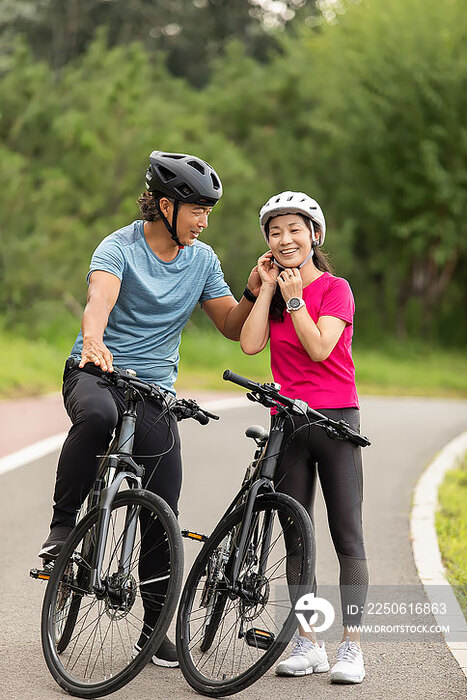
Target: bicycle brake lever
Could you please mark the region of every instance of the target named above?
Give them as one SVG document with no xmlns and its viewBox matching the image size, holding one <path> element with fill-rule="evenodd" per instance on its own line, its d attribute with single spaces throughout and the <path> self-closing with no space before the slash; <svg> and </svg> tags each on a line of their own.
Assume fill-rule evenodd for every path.
<svg viewBox="0 0 467 700">
<path fill-rule="evenodd" d="M 277 402 L 276 402 L 268 397 L 255 392 L 251 392 L 246 394 L 246 396 L 250 401 L 259 403 L 264 406 L 270 408 L 277 406 Z"/>
<path fill-rule="evenodd" d="M 345 439 L 336 429 L 336 428 L 330 425 L 328 425 L 324 424 L 320 426 L 332 440 L 333 439 L 345 440 Z"/>
</svg>

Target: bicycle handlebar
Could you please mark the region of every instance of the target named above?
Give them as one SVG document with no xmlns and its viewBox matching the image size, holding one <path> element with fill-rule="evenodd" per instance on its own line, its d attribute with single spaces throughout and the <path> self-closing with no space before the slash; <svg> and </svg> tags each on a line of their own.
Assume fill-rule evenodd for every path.
<svg viewBox="0 0 467 700">
<path fill-rule="evenodd" d="M 223 380 L 230 381 L 251 391 L 259 389 L 262 385 L 234 373 L 230 370 L 225 370 L 223 374 Z"/>
<path fill-rule="evenodd" d="M 287 397 L 279 393 L 280 385 L 270 383 L 260 384 L 236 374 L 229 370 L 224 370 L 223 379 L 235 383 L 252 392 L 246 396 L 255 401 L 267 407 L 274 407 L 280 410 L 288 409 L 296 415 L 309 415 L 319 420 L 318 426 L 324 430 L 332 438 L 347 440 L 362 447 L 370 446 L 371 442 L 367 437 L 355 431 L 344 421 L 335 421 L 312 408 L 304 401 Z"/>
<path fill-rule="evenodd" d="M 193 400 L 189 399 L 175 399 L 174 395 L 170 392 L 144 380 L 140 379 L 131 372 L 114 366 L 113 372 L 105 371 L 99 366 L 92 363 L 86 363 L 83 367 L 79 367 L 80 359 L 70 357 L 67 362 L 69 367 L 73 369 L 78 369 L 84 372 L 103 379 L 117 386 L 129 386 L 149 398 L 167 402 L 170 411 L 174 414 L 178 421 L 188 418 L 193 418 L 202 425 L 206 425 L 210 419 L 217 420 L 220 417 L 203 409 Z"/>
</svg>

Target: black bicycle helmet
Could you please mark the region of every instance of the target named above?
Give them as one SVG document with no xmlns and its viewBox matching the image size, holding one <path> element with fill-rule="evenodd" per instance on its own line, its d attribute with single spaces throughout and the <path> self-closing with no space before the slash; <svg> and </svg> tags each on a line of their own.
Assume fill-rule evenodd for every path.
<svg viewBox="0 0 467 700">
<path fill-rule="evenodd" d="M 146 173 L 146 189 L 154 195 L 159 214 L 174 241 L 183 248 L 177 236 L 176 223 L 180 203 L 194 203 L 211 207 L 215 205 L 222 195 L 222 184 L 218 175 L 210 165 L 201 159 L 187 154 L 181 154 L 158 151 L 153 151 L 150 155 L 150 164 Z M 159 201 L 162 196 L 166 196 L 175 200 L 172 225 L 161 211 Z"/>
<path fill-rule="evenodd" d="M 146 186 L 148 191 L 171 197 L 183 203 L 195 203 L 206 206 L 214 206 L 221 197 L 223 192 L 221 180 L 215 171 L 208 163 L 197 157 L 185 154 L 181 154 L 158 151 L 153 151 L 150 156 L 150 163 L 146 175 Z"/>
</svg>

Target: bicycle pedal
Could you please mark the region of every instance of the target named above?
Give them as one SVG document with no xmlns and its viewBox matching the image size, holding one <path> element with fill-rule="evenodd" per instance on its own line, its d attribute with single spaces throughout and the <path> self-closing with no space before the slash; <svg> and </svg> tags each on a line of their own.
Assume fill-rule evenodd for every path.
<svg viewBox="0 0 467 700">
<path fill-rule="evenodd" d="M 269 649 L 273 643 L 275 639 L 275 635 L 270 632 L 256 628 L 252 628 L 247 631 L 245 637 L 246 642 L 249 646 L 265 650 Z"/>
<path fill-rule="evenodd" d="M 197 533 L 187 530 L 182 530 L 181 533 L 182 537 L 194 540 L 201 542 L 206 542 L 209 538 L 205 535 Z"/>
<path fill-rule="evenodd" d="M 48 564 L 44 565 L 43 569 L 39 569 L 35 568 L 31 569 L 29 573 L 30 577 L 41 580 L 49 580 L 51 573 L 53 569 L 53 561 Z"/>
</svg>

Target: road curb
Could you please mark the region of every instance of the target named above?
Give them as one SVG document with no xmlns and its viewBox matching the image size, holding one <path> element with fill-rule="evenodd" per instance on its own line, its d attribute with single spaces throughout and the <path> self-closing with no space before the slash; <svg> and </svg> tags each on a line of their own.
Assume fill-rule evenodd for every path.
<svg viewBox="0 0 467 700">
<path fill-rule="evenodd" d="M 447 471 L 455 467 L 456 463 L 467 451 L 467 430 L 447 444 L 433 460 L 419 478 L 414 490 L 410 524 L 413 554 L 419 577 L 428 598 L 435 608 L 439 605 L 440 601 L 435 592 L 435 586 L 445 586 L 448 592 L 449 622 L 450 630 L 454 631 L 455 641 L 445 636 L 446 643 L 467 678 L 467 624 L 452 588 L 446 578 L 439 548 L 435 525 L 435 513 L 438 506 L 438 490 Z M 447 625 L 446 616 L 435 615 L 436 623 L 441 626 Z"/>
</svg>

